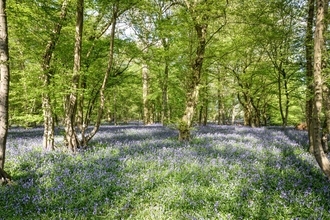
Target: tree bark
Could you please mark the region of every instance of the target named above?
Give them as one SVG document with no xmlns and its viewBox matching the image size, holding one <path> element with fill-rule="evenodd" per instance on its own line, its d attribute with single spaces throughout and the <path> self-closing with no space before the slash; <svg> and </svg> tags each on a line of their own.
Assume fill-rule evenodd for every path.
<svg viewBox="0 0 330 220">
<path fill-rule="evenodd" d="M 306 37 L 305 42 L 306 64 L 306 77 L 307 81 L 306 98 L 306 122 L 308 131 L 309 147 L 309 151 L 312 155 L 314 151 L 314 147 L 312 135 L 313 131 L 312 132 L 313 126 L 312 126 L 313 104 L 313 92 L 314 94 L 313 87 L 313 79 L 312 81 L 313 75 L 313 27 L 315 3 L 315 0 L 309 0 L 308 3 L 308 15 L 307 22 Z"/>
<path fill-rule="evenodd" d="M 328 137 L 330 130 L 330 85 L 329 83 L 325 81 L 322 88 L 323 90 L 323 98 L 325 107 L 324 109 L 324 113 L 325 117 L 323 126 L 322 131 L 322 143 L 323 149 L 325 153 L 328 153 L 329 149 L 328 144 Z M 325 33 L 323 43 L 324 41 L 323 49 L 324 47 L 324 52 L 322 55 L 322 61 L 323 75 L 326 77 L 330 76 L 329 75 L 329 71 L 327 65 L 328 57 L 329 59 L 327 48 L 326 50 L 326 46 L 327 38 L 326 40 L 326 35 Z M 324 18 L 325 16 L 324 23 L 324 27 L 328 27 L 328 1 L 330 0 L 325 0 L 324 13 Z"/>
<path fill-rule="evenodd" d="M 8 102 L 9 88 L 10 76 L 9 59 L 8 36 L 7 22 L 6 9 L 6 0 L 0 0 L 0 178 L 6 182 L 10 177 L 4 171 L 5 160 L 6 146 L 8 130 Z"/>
<path fill-rule="evenodd" d="M 322 102 L 323 102 L 322 97 L 322 84 L 323 86 L 322 72 L 323 68 L 322 63 L 322 55 L 325 51 L 324 44 L 324 40 L 323 36 L 325 27 L 324 26 L 324 18 L 325 10 L 324 12 L 325 4 L 328 2 L 324 0 L 317 0 L 317 11 L 315 32 L 314 39 L 314 98 L 313 121 L 313 134 L 314 154 L 315 158 L 321 169 L 330 181 L 330 163 L 326 155 L 323 150 L 322 146 L 321 133 L 321 124 Z"/>
<path fill-rule="evenodd" d="M 44 149 L 49 149 L 54 150 L 54 117 L 51 100 L 49 85 L 53 74 L 50 68 L 50 64 L 56 44 L 58 41 L 61 32 L 62 26 L 61 22 L 66 18 L 67 9 L 68 1 L 64 0 L 61 7 L 60 22 L 56 23 L 50 37 L 50 39 L 46 47 L 43 57 L 42 69 L 43 73 L 43 82 L 44 90 L 42 98 L 42 102 L 44 118 L 44 123 L 43 146 Z"/>
<path fill-rule="evenodd" d="M 74 55 L 74 65 L 72 79 L 72 92 L 66 96 L 65 107 L 65 121 L 64 119 L 65 127 L 65 141 L 67 148 L 74 152 L 76 152 L 80 144 L 75 129 L 75 121 L 77 105 L 78 91 L 80 75 L 81 62 L 82 38 L 83 24 L 84 4 L 84 0 L 77 0 L 76 24 L 75 40 Z"/>
</svg>

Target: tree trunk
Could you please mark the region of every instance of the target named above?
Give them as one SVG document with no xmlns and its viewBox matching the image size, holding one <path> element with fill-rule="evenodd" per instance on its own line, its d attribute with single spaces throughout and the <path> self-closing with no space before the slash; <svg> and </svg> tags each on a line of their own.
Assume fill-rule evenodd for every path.
<svg viewBox="0 0 330 220">
<path fill-rule="evenodd" d="M 6 182 L 10 178 L 4 170 L 6 146 L 8 130 L 8 103 L 9 87 L 10 77 L 9 62 L 8 64 L 9 59 L 8 36 L 7 24 L 6 7 L 6 0 L 0 0 L 0 179 Z"/>
<path fill-rule="evenodd" d="M 206 97 L 204 97 L 204 102 L 203 106 L 204 104 L 203 115 L 203 126 L 206 126 L 207 125 L 208 117 L 208 109 L 209 101 L 207 97 L 208 97 L 208 93 Z"/>
<path fill-rule="evenodd" d="M 167 124 L 169 119 L 168 112 L 168 86 L 169 68 L 169 58 L 167 54 L 168 54 L 169 46 L 169 42 L 168 44 L 167 39 L 163 38 L 162 40 L 162 44 L 164 49 L 164 51 L 166 54 L 164 59 L 165 63 L 163 80 L 162 91 L 162 107 L 161 122 L 164 126 L 165 125 Z"/>
<path fill-rule="evenodd" d="M 202 106 L 203 106 L 201 118 L 202 125 L 205 126 L 207 125 L 208 115 L 209 96 L 208 83 L 208 78 L 206 75 L 205 80 L 202 90 L 203 91 L 202 102 Z"/>
<path fill-rule="evenodd" d="M 324 153 L 328 153 L 329 152 L 328 141 L 328 133 L 329 135 L 327 128 L 328 127 L 327 123 L 327 119 L 328 118 L 324 119 L 322 127 L 322 136 L 321 140 L 322 146 Z"/>
<path fill-rule="evenodd" d="M 68 3 L 67 0 L 64 0 L 61 7 L 60 22 L 56 23 L 51 33 L 50 39 L 46 47 L 43 57 L 42 69 L 43 73 L 43 82 L 44 90 L 42 98 L 42 102 L 44 118 L 44 123 L 43 146 L 44 149 L 49 149 L 54 150 L 54 117 L 49 88 L 51 78 L 53 74 L 50 68 L 50 64 L 56 44 L 58 41 L 61 32 L 62 26 L 61 22 L 66 18 L 67 8 Z"/>
<path fill-rule="evenodd" d="M 99 93 L 94 97 L 89 99 L 86 109 L 84 105 L 85 101 L 85 95 L 87 84 L 86 78 L 84 74 L 80 74 L 79 85 L 79 89 L 80 91 L 78 97 L 77 110 L 77 114 L 76 123 L 82 138 L 83 139 L 79 141 L 81 145 L 81 143 L 85 143 L 85 138 L 87 129 L 89 125 L 90 125 L 92 112 L 94 108 L 95 104 L 95 102 Z M 84 71 L 88 72 L 88 71 L 90 64 L 88 61 L 95 47 L 95 41 L 101 38 L 106 32 L 112 23 L 112 20 L 111 20 L 103 26 L 100 33 L 96 35 L 97 34 L 91 33 L 91 34 L 88 39 L 93 42 L 88 51 L 85 58 L 87 62 L 86 63 L 86 68 Z M 100 22 L 100 20 L 97 21 Z"/>
<path fill-rule="evenodd" d="M 307 81 L 306 100 L 306 122 L 308 131 L 309 145 L 309 151 L 312 155 L 314 151 L 314 147 L 312 135 L 312 127 L 313 101 L 313 81 L 312 79 L 313 77 L 313 26 L 314 16 L 315 0 L 309 0 L 308 3 L 308 16 L 307 23 L 306 38 L 305 42 L 306 62 L 306 77 Z"/>
<path fill-rule="evenodd" d="M 115 1 L 113 8 L 113 13 L 111 30 L 110 35 L 109 56 L 109 58 L 106 72 L 104 76 L 102 84 L 100 90 L 100 103 L 98 111 L 97 116 L 93 130 L 85 137 L 81 137 L 83 138 L 82 143 L 83 146 L 87 146 L 88 142 L 92 139 L 97 132 L 100 126 L 103 114 L 105 102 L 105 91 L 107 82 L 110 75 L 111 69 L 112 71 L 114 52 L 114 42 L 116 26 L 117 19 L 119 15 L 118 7 L 119 1 Z"/>
<path fill-rule="evenodd" d="M 188 77 L 189 83 L 188 81 L 188 86 L 186 96 L 186 104 L 184 114 L 179 124 L 179 140 L 187 141 L 190 140 L 190 130 L 194 114 L 198 99 L 199 93 L 199 89 L 201 76 L 202 68 L 206 46 L 207 32 L 208 25 L 207 23 L 208 17 L 204 14 L 194 14 L 196 13 L 195 9 L 191 9 L 189 3 L 186 2 L 187 8 L 190 12 L 195 23 L 194 27 L 197 34 L 197 46 L 196 51 L 195 58 L 192 63 L 191 68 L 190 77 Z"/>
<path fill-rule="evenodd" d="M 66 96 L 65 109 L 65 141 L 67 148 L 74 152 L 76 152 L 80 144 L 75 130 L 75 121 L 77 105 L 78 89 L 79 85 L 81 61 L 82 34 L 83 28 L 84 1 L 85 0 L 77 0 L 76 24 L 75 40 L 74 55 L 74 65 L 72 79 L 72 92 Z"/>
<path fill-rule="evenodd" d="M 326 155 L 323 150 L 322 146 L 321 133 L 320 129 L 321 127 L 322 99 L 322 84 L 323 86 L 322 71 L 323 68 L 322 63 L 322 55 L 325 51 L 323 34 L 324 36 L 324 8 L 328 1 L 322 0 L 317 0 L 317 8 L 316 25 L 314 39 L 314 100 L 313 123 L 313 134 L 314 154 L 315 158 L 321 169 L 330 181 L 330 163 Z"/>
<path fill-rule="evenodd" d="M 42 98 L 42 102 L 44 118 L 44 125 L 43 144 L 43 148 L 46 149 L 54 150 L 54 118 L 52 108 L 50 95 L 49 95 L 48 91 L 45 91 Z M 48 83 L 46 79 L 44 81 L 45 90 L 48 86 Z M 47 78 L 49 77 L 44 77 Z"/>
<path fill-rule="evenodd" d="M 203 118 L 203 108 L 204 110 L 203 106 L 204 108 L 203 104 L 202 106 L 200 106 L 198 118 L 198 125 L 201 126 L 203 121 L 202 122 Z"/>
<path fill-rule="evenodd" d="M 189 84 L 187 94 L 186 105 L 184 114 L 179 125 L 179 140 L 185 141 L 190 140 L 190 130 L 192 123 L 194 112 L 197 104 L 199 93 L 199 88 L 200 80 L 206 45 L 206 38 L 207 24 L 196 24 L 195 29 L 197 33 L 198 43 L 196 53 L 196 57 L 192 65 L 191 77 L 188 83 Z"/>
<path fill-rule="evenodd" d="M 224 102 L 223 98 L 223 94 L 221 88 L 221 78 L 220 71 L 218 71 L 217 80 L 218 83 L 217 88 L 217 120 L 217 124 L 220 125 L 225 123 L 225 112 L 224 107 L 225 109 L 223 102 Z"/>
<path fill-rule="evenodd" d="M 278 94 L 279 108 L 282 122 L 282 126 L 285 127 L 284 120 L 283 104 L 282 103 L 282 95 L 281 80 L 281 75 L 282 74 L 278 73 L 277 83 L 278 87 Z M 279 70 L 277 70 L 277 71 L 281 71 Z M 276 73 L 276 69 L 275 71 Z"/>
<path fill-rule="evenodd" d="M 218 93 L 218 108 L 217 117 L 218 121 L 217 119 L 217 124 L 220 125 L 225 124 L 225 116 L 224 103 L 223 105 L 222 100 L 223 100 L 221 94 Z"/>
<path fill-rule="evenodd" d="M 149 69 L 147 64 L 143 64 L 142 67 L 142 85 L 143 101 L 143 119 L 144 125 L 148 125 L 151 124 L 151 112 L 149 106 L 149 102 L 148 98 L 149 92 Z"/>
<path fill-rule="evenodd" d="M 289 110 L 289 104 L 290 100 L 289 99 L 288 82 L 287 75 L 284 69 L 282 69 L 282 61 L 279 65 L 278 69 L 277 67 L 278 75 L 278 89 L 279 101 L 279 105 L 283 128 L 285 128 L 287 125 L 288 116 Z M 283 101 L 282 96 L 282 80 L 283 80 L 284 93 L 285 101 Z"/>
<path fill-rule="evenodd" d="M 284 82 L 285 96 L 286 99 L 285 104 L 285 112 L 284 122 L 283 124 L 285 128 L 287 125 L 288 118 L 289 112 L 290 99 L 288 85 L 288 81 L 286 77 Z"/>
<path fill-rule="evenodd" d="M 323 89 L 323 97 L 325 108 L 324 107 L 324 112 L 325 118 L 322 131 L 322 144 L 324 152 L 327 153 L 329 152 L 328 141 L 328 137 L 330 130 L 330 85 L 328 82 L 324 82 L 322 89 Z M 328 50 L 327 52 L 325 48 L 325 52 L 322 56 L 322 59 L 323 75 L 327 77 L 330 75 L 328 70 L 327 63 L 329 57 L 328 54 Z M 325 15 L 324 23 L 324 27 L 328 27 L 328 0 L 325 1 L 324 12 L 324 17 Z M 324 46 L 322 47 L 326 48 L 326 44 L 327 40 L 326 38 L 326 34 L 325 33 L 323 43 L 324 41 Z"/>
<path fill-rule="evenodd" d="M 241 97 L 238 93 L 238 100 L 241 105 L 242 105 L 244 113 L 244 126 L 249 126 L 254 127 L 253 116 L 253 107 L 251 103 L 251 99 L 248 94 L 243 93 L 243 97 L 244 99 L 243 101 Z"/>
</svg>

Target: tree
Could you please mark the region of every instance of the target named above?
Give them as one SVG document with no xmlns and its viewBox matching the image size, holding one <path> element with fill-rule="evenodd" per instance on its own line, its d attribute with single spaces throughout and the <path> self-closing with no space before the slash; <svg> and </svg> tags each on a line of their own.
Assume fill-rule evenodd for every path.
<svg viewBox="0 0 330 220">
<path fill-rule="evenodd" d="M 98 108 L 96 121 L 93 130 L 85 137 L 83 137 L 83 146 L 86 146 L 87 144 L 97 132 L 101 124 L 101 120 L 103 115 L 103 113 L 105 106 L 105 98 L 106 86 L 113 66 L 114 52 L 114 47 L 116 26 L 117 20 L 121 13 L 123 13 L 126 9 L 124 11 L 120 11 L 119 8 L 119 0 L 116 0 L 113 4 L 112 10 L 113 13 L 111 21 L 112 21 L 110 36 L 109 55 L 107 67 L 106 71 L 104 75 L 103 80 L 101 87 L 99 91 L 100 95 L 100 101 L 99 108 Z"/>
<path fill-rule="evenodd" d="M 32 122 L 42 122 L 41 94 L 50 97 L 50 117 L 43 120 L 50 125 L 45 135 L 51 131 L 55 120 L 65 125 L 65 140 L 71 150 L 87 144 L 103 120 L 140 120 L 145 111 L 146 125 L 154 120 L 163 124 L 179 122 L 180 139 L 188 140 L 190 135 L 189 131 L 194 121 L 200 117 L 200 123 L 206 124 L 209 120 L 218 118 L 218 123 L 227 123 L 235 120 L 235 115 L 242 117 L 244 111 L 246 125 L 257 126 L 269 122 L 279 124 L 292 124 L 305 108 L 299 106 L 299 93 L 302 89 L 302 68 L 297 65 L 302 60 L 300 53 L 303 47 L 295 35 L 296 28 L 302 26 L 296 15 L 297 7 L 301 7 L 300 0 L 292 2 L 284 0 L 272 1 L 159 0 L 141 1 L 107 1 L 103 0 L 85 1 L 84 25 L 82 33 L 74 36 L 75 21 L 74 10 L 68 6 L 66 19 L 61 19 L 61 4 L 65 0 L 46 2 L 34 0 L 29 4 L 18 4 L 12 3 L 9 12 L 13 14 L 11 44 L 15 51 L 11 52 L 11 73 L 14 90 L 11 95 L 12 123 L 19 124 L 24 123 L 27 119 Z M 46 51 L 47 43 L 52 41 L 57 41 L 49 61 L 41 58 L 49 57 L 51 50 Z M 50 135 L 45 146 L 52 146 L 52 136 Z M 75 42 L 75 37 L 82 35 L 81 40 Z M 56 28 L 62 24 L 61 35 Z M 143 97 L 143 77 L 146 92 Z M 89 129 L 93 121 L 96 129 Z M 291 111 L 298 108 L 294 117 Z M 131 95 L 122 93 L 132 93 L 133 89 L 137 91 Z M 36 93 L 28 93 L 33 88 Z M 107 117 L 102 113 L 107 110 Z M 300 32 L 297 37 L 303 36 Z"/>
<path fill-rule="evenodd" d="M 11 76 L 10 103 L 9 109 L 10 113 L 9 124 L 27 127 L 31 127 L 42 124 L 44 120 L 42 102 L 42 98 L 44 94 L 49 93 L 55 120 L 58 113 L 56 110 L 55 98 L 59 93 L 54 86 L 57 71 L 58 67 L 62 66 L 56 51 L 61 50 L 62 55 L 67 53 L 62 49 L 61 40 L 56 43 L 56 47 L 52 50 L 52 54 L 48 69 L 49 77 L 49 84 L 47 87 L 43 85 L 44 81 L 44 74 L 42 65 L 44 62 L 47 45 L 51 45 L 50 41 L 55 38 L 55 30 L 57 25 L 61 25 L 65 28 L 67 23 L 60 19 L 61 8 L 63 1 L 44 2 L 36 0 L 26 2 L 22 1 L 17 2 L 8 0 L 7 5 L 8 23 L 10 24 L 9 33 L 10 37 L 9 42 L 9 47 L 11 48 L 10 59 Z M 60 36 L 64 42 L 63 38 L 66 34 Z"/>
<path fill-rule="evenodd" d="M 5 159 L 6 145 L 8 130 L 8 103 L 9 85 L 10 77 L 9 62 L 8 64 L 9 58 L 8 37 L 6 9 L 6 0 L 0 0 L 0 181 L 1 181 L 6 183 L 11 177 L 4 171 Z"/>
<path fill-rule="evenodd" d="M 156 39 L 155 30 L 155 24 L 153 10 L 152 6 L 152 2 L 145 2 L 139 6 L 142 6 L 136 10 L 131 11 L 130 19 L 131 25 L 137 37 L 137 44 L 141 52 L 141 65 L 142 85 L 143 117 L 143 121 L 144 125 L 148 125 L 153 123 L 152 116 L 153 112 L 151 107 L 152 103 L 150 99 L 151 91 L 150 93 L 151 87 L 151 66 L 152 62 L 151 58 L 152 56 L 152 52 L 151 48 L 155 43 Z"/>
<path fill-rule="evenodd" d="M 190 65 L 190 69 L 187 74 L 187 79 L 186 102 L 184 113 L 180 121 L 178 126 L 179 132 L 179 140 L 185 141 L 190 139 L 190 129 L 192 125 L 193 118 L 195 111 L 199 95 L 200 83 L 202 76 L 202 68 L 204 60 L 205 51 L 209 40 L 207 31 L 210 23 L 214 19 L 224 17 L 224 23 L 213 33 L 209 36 L 212 36 L 220 31 L 224 26 L 226 22 L 226 8 L 228 4 L 228 0 L 226 3 L 221 2 L 220 4 L 215 2 L 209 2 L 205 0 L 199 1 L 190 1 L 186 0 L 184 3 L 185 11 L 187 11 L 188 21 L 191 25 L 194 30 L 193 37 L 195 37 L 195 42 L 191 42 L 196 45 L 193 50 L 195 53 L 195 57 L 191 59 Z M 220 7 L 215 10 L 211 10 L 217 6 Z"/>
<path fill-rule="evenodd" d="M 309 145 L 309 151 L 312 155 L 314 151 L 313 137 L 312 139 L 312 137 L 313 131 L 312 133 L 313 125 L 312 127 L 313 103 L 313 85 L 312 81 L 313 75 L 313 29 L 315 4 L 315 0 L 309 0 L 308 3 L 308 14 L 306 32 L 305 46 L 306 66 L 306 80 L 307 84 L 306 95 L 306 122 L 308 131 Z"/>
<path fill-rule="evenodd" d="M 323 82 L 322 72 L 324 69 L 323 62 L 323 58 L 325 51 L 325 44 L 324 40 L 325 28 L 324 24 L 325 14 L 325 9 L 328 2 L 327 0 L 317 0 L 316 3 L 317 12 L 316 15 L 316 22 L 314 38 L 314 75 L 314 89 L 313 87 L 314 95 L 314 102 L 312 119 L 312 133 L 314 153 L 315 158 L 321 169 L 330 181 L 330 164 L 329 160 L 324 152 L 322 145 L 321 130 L 321 118 L 323 101 L 322 96 L 323 91 L 322 89 L 324 81 Z"/>
<path fill-rule="evenodd" d="M 274 71 L 273 75 L 277 84 L 277 93 L 279 110 L 283 127 L 287 127 L 288 123 L 289 111 L 293 94 L 299 84 L 290 82 L 299 82 L 298 70 L 302 67 L 298 64 L 300 61 L 298 56 L 300 47 L 299 36 L 300 35 L 297 20 L 299 19 L 300 7 L 293 3 L 286 1 L 277 1 L 270 5 L 272 11 L 267 13 L 267 29 L 272 31 L 261 31 L 266 38 L 264 48 L 273 66 Z"/>
<path fill-rule="evenodd" d="M 73 151 L 76 151 L 78 147 L 85 147 L 97 132 L 101 124 L 106 103 L 108 82 L 111 76 L 115 77 L 124 72 L 128 68 L 120 66 L 117 70 L 114 64 L 115 52 L 116 34 L 117 30 L 116 25 L 119 18 L 122 14 L 136 3 L 134 2 L 122 2 L 115 0 L 110 5 L 106 2 L 100 1 L 100 4 L 104 3 L 106 8 L 110 9 L 111 15 L 109 19 L 108 14 L 99 17 L 105 17 L 106 23 L 99 34 L 89 37 L 92 41 L 97 40 L 111 27 L 108 36 L 110 41 L 109 46 L 106 65 L 102 62 L 93 70 L 96 71 L 89 74 L 91 65 L 90 61 L 84 59 L 85 68 L 83 74 L 75 72 L 72 78 L 71 84 L 68 91 L 72 93 L 67 96 L 66 109 L 66 127 L 69 127 L 66 131 L 66 139 L 67 147 Z M 90 54 L 94 49 L 96 50 L 94 42 L 86 54 L 86 59 L 92 58 Z M 94 128 L 87 133 L 86 131 L 92 119 L 91 117 L 94 117 Z M 79 128 L 81 139 L 78 139 L 78 134 L 76 130 L 76 122 L 78 130 Z M 105 71 L 103 77 L 101 72 L 104 67 Z M 78 115 L 76 109 L 79 102 L 79 107 Z M 87 109 L 83 106 L 87 102 Z M 130 64 L 131 59 L 126 63 Z M 98 29 L 98 26 L 93 28 Z M 105 42 L 105 39 L 101 39 Z M 85 112 L 85 118 L 83 116 Z"/>
<path fill-rule="evenodd" d="M 72 76 L 72 92 L 66 96 L 65 107 L 65 117 L 64 121 L 65 131 L 65 141 L 67 148 L 75 152 L 79 146 L 79 141 L 75 131 L 75 121 L 77 105 L 78 88 L 79 84 L 80 76 L 81 56 L 82 46 L 83 19 L 84 9 L 84 0 L 77 0 L 76 23 L 75 41 L 74 54 L 74 64 Z"/>
<path fill-rule="evenodd" d="M 66 17 L 68 2 L 67 0 L 64 0 L 62 4 L 60 17 L 60 21 L 55 24 L 53 29 L 50 35 L 50 39 L 47 44 L 43 57 L 42 67 L 43 77 L 43 82 L 44 90 L 42 99 L 44 118 L 44 126 L 43 145 L 44 149 L 49 149 L 54 150 L 54 116 L 53 109 L 50 92 L 50 80 L 52 79 L 54 72 L 50 66 L 51 61 L 55 47 L 59 39 L 62 27 L 62 22 Z"/>
</svg>

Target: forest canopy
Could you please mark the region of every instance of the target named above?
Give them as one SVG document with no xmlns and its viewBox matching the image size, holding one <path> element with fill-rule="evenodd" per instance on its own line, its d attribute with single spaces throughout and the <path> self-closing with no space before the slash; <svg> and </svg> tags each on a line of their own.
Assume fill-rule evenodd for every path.
<svg viewBox="0 0 330 220">
<path fill-rule="evenodd" d="M 49 97 L 49 103 L 56 125 L 64 125 L 65 113 L 65 97 L 70 94 L 77 94 L 77 107 L 75 123 L 86 124 L 95 123 L 100 105 L 100 89 L 109 65 L 109 47 L 111 39 L 111 28 L 115 25 L 113 44 L 113 57 L 104 91 L 104 102 L 102 122 L 123 123 L 130 121 L 142 121 L 146 124 L 155 123 L 177 123 L 184 114 L 187 97 L 194 85 L 190 85 L 191 79 L 198 80 L 199 92 L 193 117 L 194 123 L 204 124 L 211 122 L 222 124 L 240 123 L 251 126 L 272 125 L 295 125 L 305 120 L 305 96 L 306 83 L 304 45 L 306 22 L 306 3 L 301 1 L 196 1 L 162 1 L 158 0 L 144 1 L 84 1 L 81 52 L 81 65 L 78 72 L 78 78 L 73 79 L 76 18 L 77 1 L 29 1 L 8 1 L 8 13 L 11 78 L 10 103 L 10 124 L 26 126 L 40 125 L 44 122 L 45 94 Z M 203 57 L 200 73 L 194 76 L 190 73 L 193 65 L 199 65 L 197 56 Z M 201 39 L 196 28 L 199 24 L 201 31 L 205 26 L 205 36 Z M 201 40 L 205 40 L 203 54 L 196 54 L 199 49 Z M 51 41 L 53 44 L 47 55 L 47 47 Z M 45 64 L 46 56 L 50 56 L 49 63 Z M 61 32 L 57 29 L 61 25 Z M 116 25 L 112 22 L 116 19 Z"/>
</svg>

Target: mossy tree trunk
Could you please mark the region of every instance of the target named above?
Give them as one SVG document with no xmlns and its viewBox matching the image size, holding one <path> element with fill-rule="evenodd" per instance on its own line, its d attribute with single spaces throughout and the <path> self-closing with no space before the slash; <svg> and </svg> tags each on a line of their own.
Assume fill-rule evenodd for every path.
<svg viewBox="0 0 330 220">
<path fill-rule="evenodd" d="M 198 44 L 196 52 L 196 56 L 194 61 L 191 67 L 191 71 L 188 84 L 188 90 L 186 96 L 186 102 L 185 111 L 180 123 L 179 128 L 179 140 L 183 140 L 186 141 L 190 139 L 190 130 L 198 99 L 202 67 L 204 56 L 206 44 L 206 38 L 207 24 L 196 24 L 195 27 L 196 33 L 197 31 Z"/>
<path fill-rule="evenodd" d="M 209 18 L 208 12 L 204 7 L 208 6 L 206 1 L 199 2 L 200 6 L 196 2 L 192 3 L 188 1 L 185 1 L 186 7 L 191 18 L 193 22 L 194 29 L 196 34 L 196 41 L 195 58 L 192 59 L 191 64 L 191 68 L 189 74 L 187 78 L 188 82 L 187 83 L 186 102 L 185 109 L 184 113 L 179 123 L 178 130 L 179 128 L 179 140 L 186 141 L 190 140 L 190 129 L 192 125 L 193 118 L 197 104 L 198 99 L 199 95 L 200 84 L 202 72 L 202 67 L 204 59 L 205 51 L 207 43 L 207 34 Z"/>
</svg>

